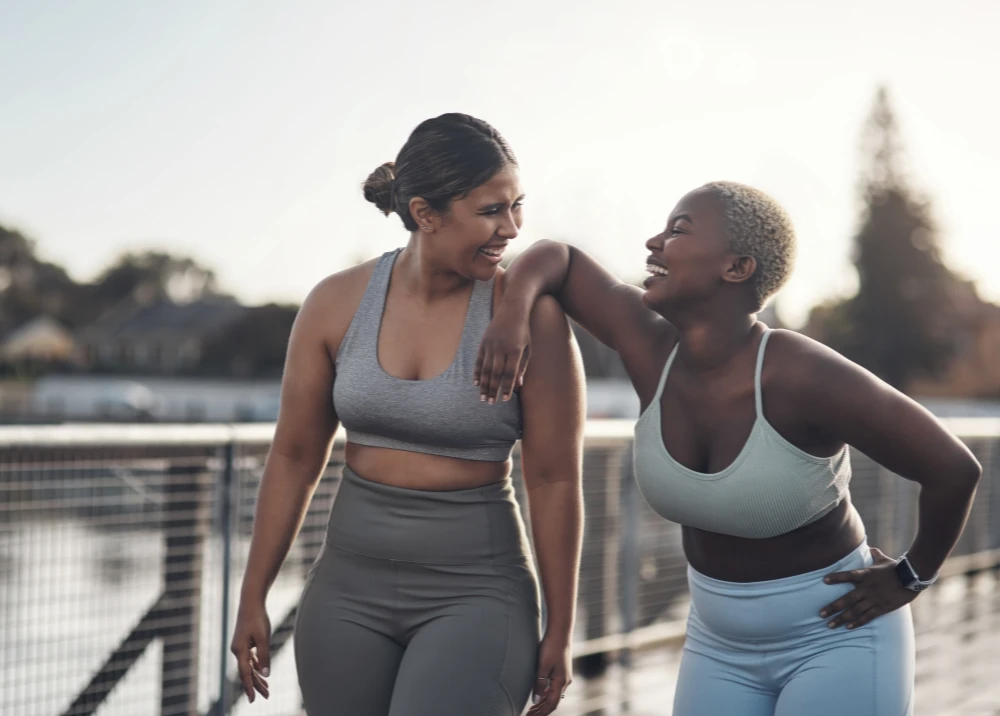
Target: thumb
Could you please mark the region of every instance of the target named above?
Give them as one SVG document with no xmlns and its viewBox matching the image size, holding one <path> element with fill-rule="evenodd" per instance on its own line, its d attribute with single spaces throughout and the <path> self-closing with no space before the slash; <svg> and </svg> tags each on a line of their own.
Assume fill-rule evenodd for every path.
<svg viewBox="0 0 1000 716">
<path fill-rule="evenodd" d="M 886 560 L 891 559 L 876 547 L 871 547 L 870 550 L 871 555 L 876 562 L 882 560 Z"/>
<path fill-rule="evenodd" d="M 261 674 L 265 677 L 269 676 L 270 657 L 269 650 L 269 635 L 265 633 L 255 640 L 257 651 L 257 661 Z"/>
</svg>

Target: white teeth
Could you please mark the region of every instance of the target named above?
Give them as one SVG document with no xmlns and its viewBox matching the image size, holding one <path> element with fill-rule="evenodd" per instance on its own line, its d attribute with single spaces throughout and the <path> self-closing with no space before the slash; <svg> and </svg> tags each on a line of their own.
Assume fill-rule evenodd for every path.
<svg viewBox="0 0 1000 716">
<path fill-rule="evenodd" d="M 668 270 L 660 266 L 650 263 L 646 265 L 646 271 L 655 275 L 668 276 Z"/>
<path fill-rule="evenodd" d="M 494 249 L 480 248 L 479 251 L 489 256 L 498 257 L 502 255 L 503 251 L 502 249 Z"/>
</svg>

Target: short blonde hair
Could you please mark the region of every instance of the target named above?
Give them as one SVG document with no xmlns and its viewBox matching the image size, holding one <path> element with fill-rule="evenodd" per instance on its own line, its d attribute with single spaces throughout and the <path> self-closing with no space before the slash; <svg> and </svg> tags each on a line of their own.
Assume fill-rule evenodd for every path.
<svg viewBox="0 0 1000 716">
<path fill-rule="evenodd" d="M 757 264 L 753 279 L 758 311 L 764 307 L 769 299 L 784 285 L 790 274 L 794 262 L 796 247 L 795 231 L 789 216 L 775 199 L 760 190 L 737 182 L 719 181 L 706 184 L 703 188 L 714 192 L 722 204 L 726 231 L 731 249 L 741 255 L 753 257 Z"/>
</svg>

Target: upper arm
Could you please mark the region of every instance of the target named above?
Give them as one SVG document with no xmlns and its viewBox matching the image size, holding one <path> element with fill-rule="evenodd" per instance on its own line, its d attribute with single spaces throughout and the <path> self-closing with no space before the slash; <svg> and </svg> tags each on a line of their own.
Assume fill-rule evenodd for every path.
<svg viewBox="0 0 1000 716">
<path fill-rule="evenodd" d="M 531 332 L 534 349 L 520 393 L 523 427 L 521 453 L 525 483 L 529 489 L 544 481 L 561 480 L 580 480 L 582 473 L 582 450 L 585 409 L 584 377 L 579 352 L 565 316 L 553 297 L 543 296 L 536 302 L 531 315 Z"/>
<path fill-rule="evenodd" d="M 950 432 L 927 410 L 868 371 L 828 348 L 804 337 L 797 337 L 798 358 L 792 371 L 791 392 L 795 393 L 805 415 L 819 429 L 855 448 L 896 474 L 923 484 L 937 480 L 978 479 L 981 468 L 966 446 Z"/>
<path fill-rule="evenodd" d="M 642 303 L 642 289 L 621 281 L 583 251 L 570 246 L 571 264 L 559 296 L 560 302 L 568 314 L 596 338 L 619 353 L 636 387 L 649 376 L 657 377 L 662 363 L 663 348 L 673 343 L 676 331 L 670 323 Z"/>
<path fill-rule="evenodd" d="M 566 279 L 559 292 L 560 302 L 568 314 L 599 340 L 615 350 L 620 350 L 624 345 L 647 337 L 652 333 L 665 331 L 671 325 L 642 303 L 642 291 L 636 287 L 621 281 L 585 252 L 570 245 L 570 263 Z"/>
<path fill-rule="evenodd" d="M 334 356 L 356 310 L 367 281 L 364 269 L 370 267 L 364 265 L 326 278 L 312 290 L 300 309 L 293 324 L 282 378 L 280 404 L 276 430 L 271 450 L 301 465 L 318 478 L 328 458 L 335 433 L 339 423 L 333 399 L 333 387 L 335 379 Z"/>
</svg>

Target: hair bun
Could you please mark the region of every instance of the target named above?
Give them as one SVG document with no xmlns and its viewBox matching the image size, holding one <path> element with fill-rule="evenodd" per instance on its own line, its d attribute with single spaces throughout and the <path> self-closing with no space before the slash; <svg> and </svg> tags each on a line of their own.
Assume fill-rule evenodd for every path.
<svg viewBox="0 0 1000 716">
<path fill-rule="evenodd" d="M 394 211 L 393 192 L 393 184 L 395 180 L 395 162 L 386 162 L 372 172 L 362 186 L 365 199 L 373 204 L 387 216 Z"/>
</svg>

